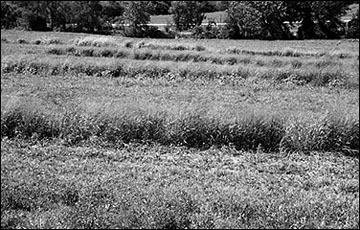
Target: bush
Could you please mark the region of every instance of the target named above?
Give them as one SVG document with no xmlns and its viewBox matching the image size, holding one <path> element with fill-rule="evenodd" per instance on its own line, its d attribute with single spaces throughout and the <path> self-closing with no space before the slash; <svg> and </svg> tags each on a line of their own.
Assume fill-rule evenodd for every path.
<svg viewBox="0 0 360 230">
<path fill-rule="evenodd" d="M 24 39 L 19 38 L 18 40 L 17 38 L 17 43 L 22 44 L 29 44 L 27 43 L 29 42 Z"/>
</svg>

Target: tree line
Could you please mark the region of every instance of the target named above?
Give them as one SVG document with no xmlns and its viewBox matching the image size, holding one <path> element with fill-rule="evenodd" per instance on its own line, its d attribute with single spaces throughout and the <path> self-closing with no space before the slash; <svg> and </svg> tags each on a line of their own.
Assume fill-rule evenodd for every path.
<svg viewBox="0 0 360 230">
<path fill-rule="evenodd" d="M 349 38 L 359 38 L 359 10 L 353 15 L 351 21 L 345 24 L 341 19 L 350 5 L 360 1 L 1 1 L 1 29 L 8 29 L 15 28 L 38 31 L 63 31 L 111 34 L 113 30 L 112 24 L 129 25 L 122 28 L 123 35 L 134 37 L 172 37 L 177 33 L 183 31 L 191 31 L 193 36 L 199 38 L 262 39 L 314 39 L 321 38 L 336 39 L 344 37 Z M 225 20 L 226 26 L 221 27 L 210 24 L 204 27 L 200 25 L 205 18 L 205 12 L 225 11 L 227 16 Z M 154 27 L 146 25 L 150 22 L 150 15 L 172 14 L 173 24 L 166 27 L 164 32 Z"/>
</svg>

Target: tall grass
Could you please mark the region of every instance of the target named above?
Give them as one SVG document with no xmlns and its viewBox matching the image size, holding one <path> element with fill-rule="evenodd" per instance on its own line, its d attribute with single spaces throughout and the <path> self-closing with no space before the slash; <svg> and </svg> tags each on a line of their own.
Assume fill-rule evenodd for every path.
<svg viewBox="0 0 360 230">
<path fill-rule="evenodd" d="M 225 50 L 226 53 L 235 54 L 245 54 L 254 55 L 275 56 L 296 57 L 310 56 L 311 57 L 318 57 L 329 56 L 339 58 L 341 59 L 346 58 L 350 58 L 354 57 L 350 54 L 337 51 L 327 52 L 303 52 L 299 51 L 289 48 L 287 48 L 281 51 L 282 50 L 258 51 L 241 49 L 234 47 L 230 47 Z"/>
<path fill-rule="evenodd" d="M 60 138 L 68 144 L 75 144 L 94 140 L 117 145 L 123 143 L 138 142 L 147 143 L 147 142 L 191 147 L 203 149 L 213 146 L 226 146 L 231 145 L 240 150 L 256 150 L 260 148 L 265 152 L 284 151 L 338 151 L 353 155 L 358 154 L 359 144 L 359 123 L 357 119 L 334 119 L 331 115 L 311 120 L 301 118 L 302 120 L 293 119 L 288 121 L 264 114 L 241 117 L 231 121 L 225 121 L 220 118 L 209 116 L 195 110 L 174 116 L 165 111 L 149 111 L 138 108 L 123 108 L 119 110 L 107 110 L 103 111 L 95 109 L 92 113 L 77 111 L 66 111 L 61 114 L 47 114 L 31 104 L 7 106 L 1 113 L 1 137 L 11 138 L 16 137 L 42 139 L 49 139 Z"/>
<path fill-rule="evenodd" d="M 221 65 L 236 65 L 240 64 L 245 65 L 251 64 L 254 65 L 274 67 L 277 68 L 287 66 L 291 66 L 295 68 L 299 68 L 304 65 L 309 66 L 313 66 L 320 69 L 330 66 L 334 66 L 342 64 L 333 60 L 334 56 L 325 55 L 323 60 L 310 61 L 290 60 L 273 59 L 271 60 L 257 60 L 252 57 L 247 56 L 243 57 L 239 57 L 235 55 L 220 55 L 202 54 L 190 52 L 173 53 L 171 52 L 156 52 L 149 50 L 141 51 L 137 49 L 130 50 L 124 49 L 110 49 L 80 48 L 69 46 L 71 47 L 51 47 L 47 48 L 46 53 L 56 55 L 70 55 L 88 57 L 104 57 L 127 58 L 138 60 L 168 61 L 185 62 L 204 62 Z"/>
<path fill-rule="evenodd" d="M 135 62 L 125 61 L 117 62 L 113 59 L 108 61 L 100 58 L 96 59 L 92 58 L 85 61 L 82 57 L 63 57 L 56 59 L 39 58 L 35 56 L 23 56 L 19 58 L 8 56 L 2 60 L 1 67 L 1 72 L 5 74 L 13 72 L 23 74 L 29 73 L 36 75 L 64 75 L 66 74 L 77 75 L 81 74 L 97 76 L 116 77 L 124 76 L 129 77 L 147 76 L 149 78 L 157 78 L 172 79 L 176 78 L 183 79 L 206 79 L 210 80 L 219 79 L 227 79 L 231 80 L 251 78 L 260 79 L 266 79 L 283 82 L 291 82 L 298 85 L 309 84 L 316 86 L 327 86 L 333 82 L 338 81 L 344 86 L 353 86 L 357 84 L 356 80 L 352 79 L 352 74 L 346 72 L 340 68 L 331 66 L 319 69 L 313 68 L 304 69 L 290 68 L 273 68 L 250 66 L 243 66 L 239 65 L 233 66 L 215 66 L 208 63 L 201 65 L 192 62 L 181 65 L 175 66 L 170 62 L 164 62 L 148 61 L 145 66 L 143 60 Z M 134 53 L 135 59 L 147 59 L 147 53 Z M 187 55 L 182 54 L 176 58 L 180 59 L 189 59 Z M 101 50 L 102 55 L 109 55 L 108 50 Z M 117 52 L 117 56 L 128 55 L 125 53 Z M 85 52 L 96 53 L 92 49 Z M 67 52 L 74 52 L 70 48 Z"/>
<path fill-rule="evenodd" d="M 79 46 L 92 46 L 101 47 L 114 46 L 118 46 L 119 44 L 120 43 L 110 36 L 89 36 L 78 39 L 75 39 L 73 42 L 74 45 Z"/>
</svg>

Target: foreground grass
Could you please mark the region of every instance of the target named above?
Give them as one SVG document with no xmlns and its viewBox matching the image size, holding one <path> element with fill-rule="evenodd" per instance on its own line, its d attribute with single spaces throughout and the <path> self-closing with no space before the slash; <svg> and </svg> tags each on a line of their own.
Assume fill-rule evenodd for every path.
<svg viewBox="0 0 360 230">
<path fill-rule="evenodd" d="M 1 225 L 5 228 L 359 228 L 359 159 L 345 157 L 334 153 L 294 154 L 290 155 L 240 152 L 231 148 L 211 149 L 203 151 L 193 149 L 152 145 L 129 145 L 118 149 L 89 146 L 66 147 L 59 143 L 33 142 L 2 139 L 1 152 Z"/>
</svg>

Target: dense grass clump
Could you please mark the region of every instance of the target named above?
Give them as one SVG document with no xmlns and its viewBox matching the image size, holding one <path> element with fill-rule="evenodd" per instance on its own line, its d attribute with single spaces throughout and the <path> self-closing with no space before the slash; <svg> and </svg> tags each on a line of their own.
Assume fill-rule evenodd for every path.
<svg viewBox="0 0 360 230">
<path fill-rule="evenodd" d="M 102 47 L 113 46 L 117 46 L 118 44 L 116 40 L 112 37 L 108 36 L 109 37 L 90 36 L 85 37 L 80 39 L 75 39 L 73 43 L 74 45 L 79 46 L 91 46 Z"/>
<path fill-rule="evenodd" d="M 40 140 L 46 138 L 52 138 L 57 137 L 60 133 L 59 128 L 55 125 L 53 120 L 50 119 L 43 114 L 36 108 L 31 108 L 27 106 L 16 106 L 9 110 L 1 111 L 1 137 L 7 137 L 12 138 L 16 136 L 26 138 L 34 137 Z"/>
<path fill-rule="evenodd" d="M 311 151 L 334 151 L 343 152 L 351 155 L 355 153 L 358 154 L 359 146 L 359 121 L 355 119 L 350 119 L 338 118 L 331 116 L 325 116 L 315 121 L 304 119 L 297 119 L 289 123 L 286 127 L 285 135 L 281 142 L 281 148 L 285 150 L 294 151 L 310 152 Z"/>
<path fill-rule="evenodd" d="M 175 45 L 174 44 L 168 45 L 160 44 L 156 44 L 149 42 L 151 43 L 143 43 L 143 44 L 140 48 L 160 49 L 169 50 L 176 50 L 180 51 L 189 50 L 203 51 L 207 49 L 204 46 L 200 45 L 193 46 Z"/>
</svg>

